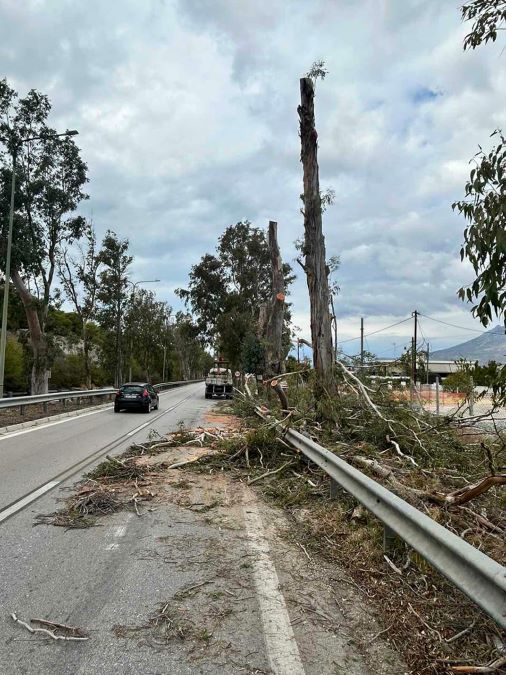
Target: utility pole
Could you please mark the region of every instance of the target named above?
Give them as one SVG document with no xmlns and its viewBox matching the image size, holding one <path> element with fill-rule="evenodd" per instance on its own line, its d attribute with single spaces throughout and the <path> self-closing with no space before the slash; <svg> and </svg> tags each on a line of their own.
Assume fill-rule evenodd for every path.
<svg viewBox="0 0 506 675">
<path fill-rule="evenodd" d="M 429 364 L 430 350 L 430 346 L 428 342 L 427 344 L 427 353 L 426 362 L 427 380 L 427 384 L 429 384 Z"/>
<path fill-rule="evenodd" d="M 361 325 L 360 352 L 360 362 L 362 368 L 364 365 L 364 320 L 365 319 L 361 318 Z"/>
<path fill-rule="evenodd" d="M 412 371 L 413 385 L 416 386 L 417 376 L 417 321 L 418 313 L 416 309 L 413 313 L 414 321 L 414 333 L 412 349 Z"/>
<path fill-rule="evenodd" d="M 411 363 L 411 376 L 410 397 L 410 401 L 412 404 L 414 399 L 415 377 L 415 361 L 413 357 L 415 350 L 415 341 L 412 336 L 411 341 L 412 360 Z"/>
</svg>

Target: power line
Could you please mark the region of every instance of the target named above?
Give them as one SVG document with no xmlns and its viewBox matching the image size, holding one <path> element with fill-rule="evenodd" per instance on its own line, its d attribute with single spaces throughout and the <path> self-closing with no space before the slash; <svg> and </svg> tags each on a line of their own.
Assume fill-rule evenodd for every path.
<svg viewBox="0 0 506 675">
<path fill-rule="evenodd" d="M 401 324 L 405 322 L 410 321 L 413 317 L 409 317 L 405 319 L 388 326 L 366 334 L 364 334 L 364 338 L 371 336 Z M 341 344 L 356 340 L 359 340 L 361 336 L 356 336 L 358 337 L 350 338 L 340 341 L 338 341 L 337 344 Z"/>
<path fill-rule="evenodd" d="M 503 335 L 500 333 L 491 333 L 490 331 L 486 331 L 475 329 L 465 327 L 434 318 L 424 314 L 419 315 L 427 319 L 429 319 L 435 322 L 460 329 L 478 333 L 483 334 L 488 333 L 492 335 Z"/>
</svg>

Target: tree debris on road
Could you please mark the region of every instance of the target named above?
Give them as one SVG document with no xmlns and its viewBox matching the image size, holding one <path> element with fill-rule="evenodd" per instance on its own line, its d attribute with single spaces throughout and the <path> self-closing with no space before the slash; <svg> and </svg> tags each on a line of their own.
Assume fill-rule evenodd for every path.
<svg viewBox="0 0 506 675">
<path fill-rule="evenodd" d="M 12 612 L 10 617 L 17 623 L 22 626 L 31 633 L 40 633 L 49 637 L 54 640 L 71 641 L 85 641 L 90 639 L 89 634 L 84 630 L 80 628 L 67 625 L 46 620 L 38 619 L 31 619 L 30 622 L 52 628 L 52 631 L 47 628 L 33 627 L 26 622 L 18 618 L 16 613 Z"/>
</svg>

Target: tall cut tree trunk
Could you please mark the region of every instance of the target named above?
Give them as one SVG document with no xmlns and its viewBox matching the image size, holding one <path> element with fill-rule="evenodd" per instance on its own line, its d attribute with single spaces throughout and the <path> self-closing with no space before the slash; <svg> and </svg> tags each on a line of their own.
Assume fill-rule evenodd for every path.
<svg viewBox="0 0 506 675">
<path fill-rule="evenodd" d="M 30 344 L 32 349 L 33 359 L 31 378 L 31 395 L 48 393 L 48 350 L 46 337 L 42 329 L 37 311 L 35 299 L 28 290 L 23 280 L 17 271 L 13 271 L 11 274 L 12 281 L 21 299 L 25 311 L 30 335 Z"/>
<path fill-rule="evenodd" d="M 83 348 L 84 367 L 85 375 L 85 384 L 88 391 L 92 386 L 91 375 L 90 352 L 90 348 L 88 334 L 86 328 L 85 322 L 83 320 L 83 332 L 82 330 Z"/>
<path fill-rule="evenodd" d="M 322 212 L 319 181 L 319 171 L 317 157 L 317 133 L 315 127 L 314 104 L 314 87 L 310 78 L 300 78 L 301 105 L 297 108 L 300 120 L 301 160 L 303 167 L 304 199 L 304 222 L 305 234 L 303 252 L 305 259 L 304 266 L 310 298 L 312 346 L 313 352 L 313 365 L 320 378 L 320 385 L 332 380 L 333 361 L 331 321 L 329 309 L 329 292 L 324 235 L 322 231 Z"/>
<path fill-rule="evenodd" d="M 277 223 L 270 220 L 268 237 L 271 263 L 272 283 L 272 299 L 267 308 L 264 332 L 265 356 L 265 375 L 269 378 L 284 372 L 284 364 L 282 339 L 285 305 L 285 289 L 282 260 L 277 239 Z"/>
</svg>

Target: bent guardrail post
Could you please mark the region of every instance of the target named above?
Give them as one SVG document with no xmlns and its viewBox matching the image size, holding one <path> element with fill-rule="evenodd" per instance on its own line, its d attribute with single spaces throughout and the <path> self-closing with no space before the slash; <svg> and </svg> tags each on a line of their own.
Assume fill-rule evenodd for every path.
<svg viewBox="0 0 506 675">
<path fill-rule="evenodd" d="M 331 452 L 292 429 L 288 429 L 284 437 L 328 474 L 367 508 L 391 530 L 417 551 L 434 567 L 446 577 L 502 627 L 506 629 L 506 568 L 427 516 L 417 509 Z"/>
</svg>

